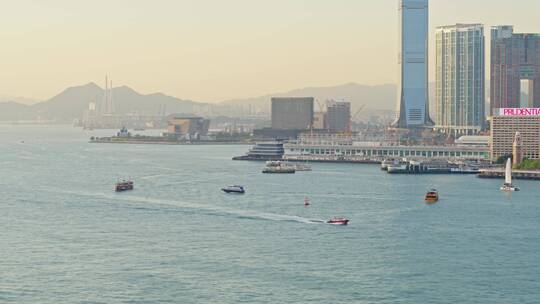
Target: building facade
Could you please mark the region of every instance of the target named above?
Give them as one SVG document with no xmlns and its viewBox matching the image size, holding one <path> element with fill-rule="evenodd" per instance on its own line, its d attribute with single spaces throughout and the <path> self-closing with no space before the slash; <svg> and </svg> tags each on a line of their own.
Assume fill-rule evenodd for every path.
<svg viewBox="0 0 540 304">
<path fill-rule="evenodd" d="M 208 133 L 210 122 L 210 120 L 199 117 L 191 117 L 175 116 L 171 116 L 168 120 L 168 134 L 177 138 L 197 138 L 201 136 L 206 136 Z"/>
<path fill-rule="evenodd" d="M 346 135 L 339 133 L 314 133 L 308 132 L 300 134 L 298 140 L 285 143 L 285 157 L 291 160 L 300 159 L 304 156 L 308 156 L 320 159 L 338 159 L 343 157 L 349 159 L 376 159 L 397 158 L 420 159 L 466 159 L 489 160 L 489 148 L 485 146 L 461 145 L 431 146 L 426 145 L 412 146 L 407 146 L 386 142 L 370 142 L 364 141 L 356 136 Z"/>
<path fill-rule="evenodd" d="M 517 133 L 519 133 L 520 141 L 520 157 L 530 159 L 540 159 L 540 115 L 505 115 L 502 112 L 492 117 L 491 126 L 490 145 L 490 149 L 492 160 L 496 160 L 501 157 L 508 156 L 513 154 L 513 147 Z"/>
<path fill-rule="evenodd" d="M 491 114 L 494 115 L 499 108 L 540 107 L 540 35 L 536 34 L 521 34 L 513 33 L 513 26 L 496 26 L 491 28 L 491 86 L 490 90 L 491 108 Z"/>
<path fill-rule="evenodd" d="M 485 114 L 485 61 L 484 56 L 485 46 L 483 24 L 457 24 L 455 25 L 438 27 L 436 33 L 436 113 L 435 118 L 436 128 L 450 134 L 459 135 L 471 135 L 479 133 L 484 128 Z"/>
<path fill-rule="evenodd" d="M 398 92 L 398 96 L 397 117 L 392 126 L 396 128 L 411 129 L 434 125 L 429 116 L 428 71 L 428 25 L 429 11 L 428 0 L 399 0 L 400 45 L 399 60 L 400 80 Z"/>
<path fill-rule="evenodd" d="M 271 111 L 272 129 L 281 130 L 306 130 L 312 128 L 314 113 L 314 97 L 284 97 L 282 98 L 271 98 Z"/>
<path fill-rule="evenodd" d="M 325 121 L 326 129 L 336 132 L 343 132 L 350 131 L 351 115 L 351 104 L 348 102 L 341 102 L 331 101 L 327 103 L 327 111 Z"/>
</svg>

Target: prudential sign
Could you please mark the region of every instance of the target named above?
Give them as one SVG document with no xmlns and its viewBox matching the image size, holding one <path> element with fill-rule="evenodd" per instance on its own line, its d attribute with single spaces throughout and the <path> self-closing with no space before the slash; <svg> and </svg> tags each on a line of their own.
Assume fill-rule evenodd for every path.
<svg viewBox="0 0 540 304">
<path fill-rule="evenodd" d="M 499 115 L 502 116 L 540 116 L 540 108 L 500 108 L 499 111 Z"/>
</svg>

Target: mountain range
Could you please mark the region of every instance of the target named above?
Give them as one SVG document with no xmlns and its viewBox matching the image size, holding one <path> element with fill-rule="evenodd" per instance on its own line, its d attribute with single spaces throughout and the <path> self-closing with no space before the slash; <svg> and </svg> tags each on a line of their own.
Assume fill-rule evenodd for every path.
<svg viewBox="0 0 540 304">
<path fill-rule="evenodd" d="M 101 105 L 104 99 L 105 90 L 94 83 L 89 83 L 85 85 L 71 87 L 66 89 L 57 95 L 45 101 L 36 103 L 31 105 L 27 105 L 11 101 L 0 103 L 0 120 L 6 121 L 21 120 L 37 120 L 65 122 L 80 118 L 91 102 Z M 170 113 L 193 113 L 194 107 L 202 104 L 191 101 L 180 99 L 160 93 L 149 94 L 147 95 L 141 94 L 126 86 L 112 88 L 112 95 L 114 100 L 115 112 L 119 114 L 137 113 L 143 115 L 155 115 L 159 114 L 160 109 L 166 109 Z"/>
<path fill-rule="evenodd" d="M 270 99 L 273 97 L 315 97 L 320 105 L 323 106 L 325 101 L 331 99 L 338 100 L 343 100 L 351 102 L 353 112 L 363 106 L 373 110 L 394 110 L 396 105 L 396 86 L 391 84 L 371 86 L 354 83 L 327 87 L 309 87 L 301 89 L 297 89 L 286 92 L 271 94 L 253 98 L 228 100 L 220 103 L 224 105 L 250 105 L 256 108 L 263 109 L 265 113 L 270 113 Z M 316 111 L 320 110 L 316 104 Z"/>
<path fill-rule="evenodd" d="M 363 106 L 372 111 L 391 111 L 395 110 L 396 94 L 396 86 L 391 84 L 370 86 L 352 83 L 342 85 L 325 87 L 310 87 L 251 98 L 228 100 L 216 103 L 207 103 L 181 99 L 161 93 L 142 94 L 126 86 L 114 87 L 112 91 L 116 113 L 120 114 L 137 113 L 143 115 L 156 115 L 165 108 L 167 113 L 201 113 L 201 109 L 206 109 L 207 114 L 220 115 L 245 115 L 248 108 L 250 113 L 256 113 L 270 114 L 270 98 L 288 96 L 293 97 L 306 96 L 315 97 L 321 105 L 328 99 L 351 101 L 353 112 Z M 65 122 L 80 118 L 88 107 L 90 102 L 95 102 L 98 106 L 102 104 L 104 99 L 104 90 L 93 82 L 87 84 L 68 88 L 48 100 L 29 105 L 14 101 L 0 102 L 0 121 L 35 120 Z M 314 109 L 319 110 L 316 104 Z"/>
</svg>

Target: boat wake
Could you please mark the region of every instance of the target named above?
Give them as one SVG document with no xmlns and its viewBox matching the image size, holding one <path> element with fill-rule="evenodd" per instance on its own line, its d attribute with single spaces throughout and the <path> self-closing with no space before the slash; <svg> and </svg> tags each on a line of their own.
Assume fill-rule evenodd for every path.
<svg viewBox="0 0 540 304">
<path fill-rule="evenodd" d="M 272 221 L 281 221 L 294 222 L 308 224 L 313 224 L 326 223 L 326 220 L 316 219 L 311 219 L 298 216 L 260 212 L 251 210 L 246 210 L 236 209 L 218 206 L 213 206 L 202 204 L 180 201 L 128 195 L 117 195 L 105 193 L 94 193 L 78 191 L 53 190 L 46 190 L 52 192 L 64 194 L 95 198 L 101 198 L 113 201 L 123 201 L 159 205 L 173 206 L 178 208 L 205 211 L 218 215 L 231 215 L 241 219 L 265 220 Z"/>
</svg>

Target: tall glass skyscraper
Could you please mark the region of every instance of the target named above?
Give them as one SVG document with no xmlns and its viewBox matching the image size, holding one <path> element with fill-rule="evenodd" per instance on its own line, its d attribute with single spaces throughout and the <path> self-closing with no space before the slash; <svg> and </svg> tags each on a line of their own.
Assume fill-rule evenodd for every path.
<svg viewBox="0 0 540 304">
<path fill-rule="evenodd" d="M 485 60 L 484 55 L 485 45 L 483 24 L 457 24 L 455 25 L 438 27 L 436 33 L 436 128 L 455 135 L 470 135 L 478 133 L 483 129 L 485 118 Z"/>
<path fill-rule="evenodd" d="M 398 94 L 398 114 L 393 126 L 397 128 L 406 128 L 411 129 L 434 125 L 429 116 L 428 77 L 428 25 L 429 13 L 428 0 L 400 0 L 399 4 L 400 28 L 400 51 L 399 56 L 400 78 L 400 84 Z"/>
<path fill-rule="evenodd" d="M 491 83 L 491 114 L 494 115 L 499 107 L 500 108 L 540 107 L 540 34 L 530 34 L 514 33 L 512 26 L 506 26 L 494 26 L 491 30 L 491 75 L 490 79 Z"/>
</svg>

